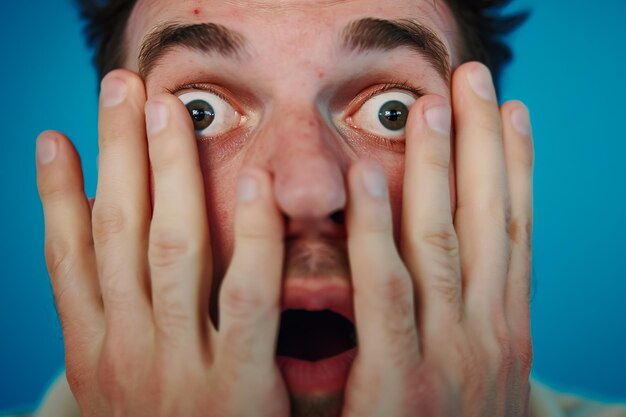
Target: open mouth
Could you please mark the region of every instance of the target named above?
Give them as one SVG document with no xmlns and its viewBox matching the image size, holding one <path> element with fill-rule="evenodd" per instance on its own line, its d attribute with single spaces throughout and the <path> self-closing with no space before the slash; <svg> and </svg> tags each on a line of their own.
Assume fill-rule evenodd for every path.
<svg viewBox="0 0 626 417">
<path fill-rule="evenodd" d="M 277 355 L 313 362 L 323 360 L 340 354 L 357 347 L 356 330 L 352 322 L 345 317 L 328 309 L 315 311 L 311 311 L 300 309 L 288 309 L 282 313 L 278 340 Z"/>
</svg>

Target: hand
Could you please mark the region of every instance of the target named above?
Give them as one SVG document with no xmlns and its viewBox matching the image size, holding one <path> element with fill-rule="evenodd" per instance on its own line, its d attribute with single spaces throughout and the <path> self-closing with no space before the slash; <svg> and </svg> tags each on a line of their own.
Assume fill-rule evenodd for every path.
<svg viewBox="0 0 626 417">
<path fill-rule="evenodd" d="M 347 212 L 350 262 L 353 282 L 357 332 L 359 336 L 359 353 L 352 368 L 346 391 L 343 417 L 392 416 L 464 417 L 527 416 L 532 349 L 529 328 L 529 296 L 532 213 L 531 189 L 533 154 L 527 110 L 520 102 L 508 102 L 498 109 L 495 92 L 488 70 L 479 63 L 469 63 L 460 67 L 453 76 L 452 89 L 455 129 L 457 205 L 452 215 L 449 189 L 450 145 L 450 106 L 443 97 L 425 95 L 412 106 L 407 126 L 406 155 L 400 253 L 396 250 L 392 230 L 392 222 L 383 172 L 375 163 L 361 162 L 354 166 L 349 177 L 351 203 Z"/>
<path fill-rule="evenodd" d="M 98 191 L 92 214 L 85 196 L 79 158 L 68 139 L 58 132 L 43 132 L 38 141 L 38 184 L 44 209 L 46 234 L 46 258 L 65 339 L 67 378 L 84 417 L 109 416 L 257 416 L 279 417 L 289 415 L 287 394 L 274 360 L 278 319 L 283 246 L 282 220 L 271 196 L 270 180 L 267 173 L 251 170 L 243 172 L 235 218 L 235 252 L 221 290 L 219 334 L 208 316 L 212 269 L 203 184 L 193 128 L 186 107 L 173 95 L 158 95 L 147 103 L 142 80 L 129 71 L 117 70 L 103 79 L 100 103 L 99 138 L 100 153 Z M 153 172 L 154 202 L 152 209 L 150 190 L 150 168 Z"/>
</svg>

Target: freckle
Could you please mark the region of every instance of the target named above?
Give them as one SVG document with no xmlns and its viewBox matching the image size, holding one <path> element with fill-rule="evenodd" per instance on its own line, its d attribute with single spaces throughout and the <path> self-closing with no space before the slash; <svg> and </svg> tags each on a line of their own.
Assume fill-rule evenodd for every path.
<svg viewBox="0 0 626 417">
<path fill-rule="evenodd" d="M 324 71 L 321 70 L 317 72 L 319 73 L 317 74 L 319 79 L 323 79 L 325 75 Z"/>
</svg>

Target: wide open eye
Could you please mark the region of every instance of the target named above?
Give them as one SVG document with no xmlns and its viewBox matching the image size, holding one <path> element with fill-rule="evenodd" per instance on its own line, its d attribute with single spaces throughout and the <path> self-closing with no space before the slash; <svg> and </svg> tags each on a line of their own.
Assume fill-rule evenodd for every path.
<svg viewBox="0 0 626 417">
<path fill-rule="evenodd" d="M 203 137 L 217 136 L 227 132 L 237 127 L 241 121 L 241 116 L 226 100 L 212 92 L 206 91 L 191 91 L 180 95 L 179 98 L 186 106 L 193 121 L 197 136 Z"/>
<path fill-rule="evenodd" d="M 403 138 L 405 134 L 405 128 L 410 107 L 417 99 L 411 94 L 406 92 L 395 90 L 383 92 L 372 97 L 365 102 L 349 119 L 349 123 L 356 128 L 377 136 L 388 138 Z"/>
</svg>

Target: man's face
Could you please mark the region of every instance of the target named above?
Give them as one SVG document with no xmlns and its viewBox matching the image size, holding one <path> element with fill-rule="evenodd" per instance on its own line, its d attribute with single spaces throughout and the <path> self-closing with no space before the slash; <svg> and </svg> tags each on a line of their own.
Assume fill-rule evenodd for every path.
<svg viewBox="0 0 626 417">
<path fill-rule="evenodd" d="M 345 183 L 347 171 L 352 162 L 363 157 L 380 161 L 387 176 L 397 239 L 402 202 L 404 163 L 404 118 L 413 101 L 422 94 L 438 94 L 449 98 L 449 70 L 457 65 L 454 35 L 457 31 L 451 12 L 443 1 L 429 0 L 266 1 L 168 0 L 138 0 L 127 27 L 127 67 L 143 73 L 149 96 L 165 92 L 177 94 L 194 115 L 204 179 L 213 250 L 215 281 L 224 275 L 233 251 L 233 218 L 237 177 L 243 167 L 255 165 L 272 173 L 276 201 L 286 219 L 286 258 L 283 293 L 283 317 L 278 349 L 279 363 L 296 408 L 316 403 L 328 407 L 340 398 L 354 352 L 351 284 L 343 212 L 350 200 Z M 150 42 L 150 35 L 164 30 L 171 35 L 165 43 Z M 306 314 L 301 310 L 335 312 Z"/>
</svg>

